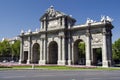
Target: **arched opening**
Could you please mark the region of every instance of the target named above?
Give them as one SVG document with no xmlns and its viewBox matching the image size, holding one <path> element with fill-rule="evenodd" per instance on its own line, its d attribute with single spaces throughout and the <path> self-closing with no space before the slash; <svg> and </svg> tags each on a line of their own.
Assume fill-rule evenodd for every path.
<svg viewBox="0 0 120 80">
<path fill-rule="evenodd" d="M 84 44 L 83 40 L 79 40 L 81 39 L 77 40 L 74 42 L 74 51 L 73 56 L 74 54 L 73 60 L 73 64 L 78 65 L 85 65 L 86 60 L 85 57 L 85 42 Z"/>
<path fill-rule="evenodd" d="M 102 66 L 102 49 L 100 48 L 93 48 L 93 63 L 92 64 L 96 66 Z"/>
<path fill-rule="evenodd" d="M 32 63 L 38 63 L 40 56 L 39 58 L 40 54 L 40 47 L 38 43 L 35 43 L 33 46 L 33 50 L 32 59 Z"/>
<path fill-rule="evenodd" d="M 24 58 L 23 63 L 27 63 L 28 55 L 28 51 L 24 51 Z"/>
<path fill-rule="evenodd" d="M 48 60 L 48 64 L 57 64 L 58 58 L 58 46 L 56 42 L 55 41 L 51 41 L 53 42 L 50 42 L 49 47 L 49 52 L 48 57 L 49 55 Z"/>
</svg>

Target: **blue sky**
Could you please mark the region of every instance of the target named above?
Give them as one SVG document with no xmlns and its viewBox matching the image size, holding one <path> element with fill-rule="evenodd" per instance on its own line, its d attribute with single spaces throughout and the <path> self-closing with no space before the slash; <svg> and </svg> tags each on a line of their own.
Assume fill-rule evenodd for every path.
<svg viewBox="0 0 120 80">
<path fill-rule="evenodd" d="M 119 38 L 120 38 L 120 0 L 0 0 L 0 41 L 3 37 L 7 38 L 11 38 L 16 36 L 19 35 L 21 30 L 28 31 L 28 29 L 32 29 L 30 30 L 35 31 L 36 28 L 40 28 L 40 24 L 39 19 L 50 6 L 51 5 L 53 5 L 55 9 L 63 12 L 67 14 L 71 15 L 77 20 L 76 24 L 83 24 L 85 23 L 87 18 L 90 18 L 96 21 L 100 21 L 101 17 L 101 15 L 104 15 L 109 16 L 114 19 L 113 23 L 114 27 L 113 31 L 112 29 L 113 35 L 113 42 Z"/>
</svg>

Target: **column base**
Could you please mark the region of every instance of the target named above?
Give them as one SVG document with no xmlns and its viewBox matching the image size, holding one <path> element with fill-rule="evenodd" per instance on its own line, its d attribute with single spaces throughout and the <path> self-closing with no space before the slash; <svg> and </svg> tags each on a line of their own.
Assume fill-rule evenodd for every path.
<svg viewBox="0 0 120 80">
<path fill-rule="evenodd" d="M 109 67 L 109 62 L 107 61 L 103 61 L 102 63 L 102 67 L 107 67 L 105 68 Z"/>
<path fill-rule="evenodd" d="M 86 60 L 86 66 L 91 66 L 91 60 Z"/>
<path fill-rule="evenodd" d="M 46 65 L 46 60 L 39 60 L 39 65 Z"/>
<path fill-rule="evenodd" d="M 68 60 L 68 65 L 72 65 L 72 60 Z"/>
<path fill-rule="evenodd" d="M 66 61 L 64 60 L 58 60 L 57 65 L 66 65 Z"/>
<path fill-rule="evenodd" d="M 27 60 L 27 64 L 30 64 L 30 60 Z"/>
<path fill-rule="evenodd" d="M 112 60 L 108 60 L 109 64 L 109 68 L 111 66 L 113 66 L 113 64 Z"/>
<path fill-rule="evenodd" d="M 22 60 L 20 58 L 19 63 L 20 64 L 22 64 Z"/>
</svg>

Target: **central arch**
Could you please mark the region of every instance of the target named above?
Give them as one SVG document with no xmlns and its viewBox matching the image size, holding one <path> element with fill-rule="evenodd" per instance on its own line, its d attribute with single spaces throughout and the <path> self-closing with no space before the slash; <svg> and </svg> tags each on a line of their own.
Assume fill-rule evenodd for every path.
<svg viewBox="0 0 120 80">
<path fill-rule="evenodd" d="M 93 59 L 92 64 L 96 66 L 102 66 L 102 48 L 93 48 Z"/>
<path fill-rule="evenodd" d="M 24 51 L 24 59 L 23 63 L 27 63 L 28 55 L 28 51 Z"/>
<path fill-rule="evenodd" d="M 84 44 L 83 40 L 79 39 L 75 41 L 73 46 L 74 48 L 74 52 L 73 56 L 74 54 L 73 59 L 73 64 L 78 65 L 85 65 L 86 60 L 85 62 L 86 58 L 85 60 L 85 42 Z"/>
<path fill-rule="evenodd" d="M 33 46 L 33 50 L 32 59 L 32 63 L 38 63 L 40 56 L 39 58 L 40 52 L 40 47 L 38 43 L 35 43 Z"/>
<path fill-rule="evenodd" d="M 54 41 L 52 41 L 51 43 L 50 41 L 49 48 L 48 60 L 48 64 L 57 64 L 58 58 L 58 44 Z"/>
</svg>

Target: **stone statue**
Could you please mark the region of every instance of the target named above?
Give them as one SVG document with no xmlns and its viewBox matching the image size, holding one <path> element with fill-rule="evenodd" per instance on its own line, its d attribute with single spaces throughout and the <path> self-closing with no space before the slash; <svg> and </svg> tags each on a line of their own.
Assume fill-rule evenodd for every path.
<svg viewBox="0 0 120 80">
<path fill-rule="evenodd" d="M 114 20 L 108 16 L 101 16 L 101 22 L 107 22 L 105 21 L 111 22 Z"/>
<path fill-rule="evenodd" d="M 30 28 L 28 31 L 29 33 L 32 32 Z"/>
<path fill-rule="evenodd" d="M 39 32 L 39 29 L 37 27 L 35 31 L 38 32 Z"/>
<path fill-rule="evenodd" d="M 110 22 L 112 22 L 114 20 L 108 16 L 106 16 L 106 20 Z"/>
<path fill-rule="evenodd" d="M 86 23 L 88 24 L 89 23 L 94 23 L 94 21 L 92 19 L 88 18 L 87 19 Z"/>
<path fill-rule="evenodd" d="M 24 33 L 23 29 L 22 31 L 21 29 L 21 34 Z"/>
<path fill-rule="evenodd" d="M 101 22 L 107 21 L 106 20 L 105 16 L 101 16 Z"/>
<path fill-rule="evenodd" d="M 48 13 L 50 17 L 55 17 L 56 13 L 56 11 L 55 11 L 53 6 L 51 5 L 49 9 L 48 7 L 47 13 Z"/>
</svg>

